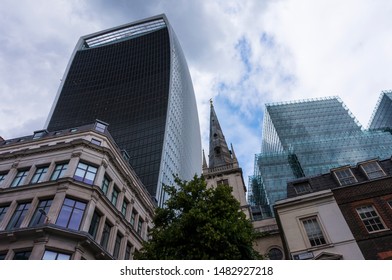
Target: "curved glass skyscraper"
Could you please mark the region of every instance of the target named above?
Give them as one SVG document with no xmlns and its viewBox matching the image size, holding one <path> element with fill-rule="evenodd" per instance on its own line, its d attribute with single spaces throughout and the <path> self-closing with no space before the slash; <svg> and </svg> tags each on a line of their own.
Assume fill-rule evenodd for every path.
<svg viewBox="0 0 392 280">
<path fill-rule="evenodd" d="M 47 122 L 47 129 L 51 131 L 75 127 L 93 122 L 98 119 L 109 124 L 108 129 L 119 147 L 127 152 L 130 163 L 150 193 L 161 206 L 165 199 L 165 194 L 162 189 L 162 184 L 173 184 L 173 174 L 177 174 L 183 179 L 187 180 L 197 173 L 201 173 L 201 137 L 195 96 L 191 79 L 185 58 L 178 40 L 165 15 L 161 15 L 81 37 L 76 46 L 64 75 Z"/>
</svg>

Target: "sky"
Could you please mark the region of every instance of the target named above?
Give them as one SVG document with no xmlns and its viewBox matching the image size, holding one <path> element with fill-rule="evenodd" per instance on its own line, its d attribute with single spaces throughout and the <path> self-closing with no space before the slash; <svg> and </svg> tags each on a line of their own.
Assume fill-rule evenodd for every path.
<svg viewBox="0 0 392 280">
<path fill-rule="evenodd" d="M 227 142 L 232 144 L 244 173 L 245 184 L 248 185 L 248 176 L 253 175 L 254 157 L 261 149 L 262 118 L 265 103 L 307 99 L 331 96 L 339 96 L 365 129 L 381 92 L 392 88 L 391 70 L 392 66 L 392 1 L 384 0 L 309 1 L 279 0 L 111 0 L 2 0 L 0 8 L 0 136 L 7 139 L 28 135 L 43 128 L 71 54 L 78 39 L 82 36 L 119 25 L 165 13 L 181 44 L 190 70 L 197 101 L 203 148 L 208 155 L 209 121 L 209 99 L 213 99 L 215 109 Z"/>
</svg>

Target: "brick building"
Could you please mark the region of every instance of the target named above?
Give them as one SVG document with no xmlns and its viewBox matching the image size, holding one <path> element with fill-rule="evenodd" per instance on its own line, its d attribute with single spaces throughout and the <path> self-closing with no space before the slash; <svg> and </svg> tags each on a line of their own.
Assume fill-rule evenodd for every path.
<svg viewBox="0 0 392 280">
<path fill-rule="evenodd" d="M 348 259 L 392 259 L 392 253 L 392 163 L 391 159 L 380 160 L 373 159 L 358 163 L 356 166 L 344 166 L 333 169 L 328 173 L 312 177 L 307 177 L 291 181 L 287 185 L 288 198 L 277 202 L 275 206 L 275 210 L 287 252 L 295 259 L 310 259 L 325 258 Z M 362 255 L 356 252 L 358 246 Z"/>
</svg>

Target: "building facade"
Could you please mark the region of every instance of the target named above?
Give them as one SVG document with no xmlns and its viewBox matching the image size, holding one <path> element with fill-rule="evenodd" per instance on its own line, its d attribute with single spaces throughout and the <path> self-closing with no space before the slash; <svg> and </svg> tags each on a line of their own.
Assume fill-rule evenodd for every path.
<svg viewBox="0 0 392 280">
<path fill-rule="evenodd" d="M 392 91 L 383 91 L 380 96 L 375 109 L 373 112 L 371 119 L 369 123 L 369 129 L 379 129 L 377 130 L 384 129 L 390 131 L 392 130 Z"/>
<path fill-rule="evenodd" d="M 383 160 L 373 159 L 360 162 L 355 165 L 347 165 L 331 169 L 329 173 L 294 180 L 289 182 L 287 186 L 288 198 L 276 202 L 275 207 L 276 217 L 281 230 L 286 248 L 292 259 L 367 259 L 371 260 L 392 259 L 392 190 L 391 186 L 392 180 L 392 162 L 390 158 Z"/>
<path fill-rule="evenodd" d="M 272 207 L 277 200 L 286 198 L 287 194 L 286 185 L 289 180 L 328 172 L 332 168 L 348 164 L 354 164 L 365 159 L 377 157 L 385 158 L 392 154 L 392 135 L 388 132 L 364 130 L 343 103 L 338 97 L 329 97 L 327 98 L 317 99 L 270 104 L 266 104 L 264 117 L 262 141 L 262 153 L 255 156 L 255 174 L 251 177 L 249 182 L 250 188 L 248 200 L 255 206 L 264 218 L 273 216 Z"/>
<path fill-rule="evenodd" d="M 37 131 L 33 135 L 0 142 L 0 259 L 76 259 L 132 259 L 135 251 L 141 249 L 143 240 L 147 240 L 148 229 L 152 227 L 151 223 L 155 207 L 154 201 L 129 164 L 126 153 L 117 147 L 103 122 L 98 121 L 93 124 L 71 129 L 49 132 L 45 130 Z"/>
<path fill-rule="evenodd" d="M 110 132 L 119 147 L 128 153 L 130 163 L 152 196 L 162 205 L 165 200 L 165 193 L 162 188 L 163 184 L 173 184 L 173 174 L 177 174 L 184 180 L 191 179 L 196 173 L 201 174 L 201 138 L 195 96 L 191 79 L 185 58 L 178 40 L 165 15 L 164 14 L 81 37 L 77 43 L 66 70 L 48 118 L 46 126 L 50 132 L 84 125 L 99 119 L 109 124 Z"/>
</svg>

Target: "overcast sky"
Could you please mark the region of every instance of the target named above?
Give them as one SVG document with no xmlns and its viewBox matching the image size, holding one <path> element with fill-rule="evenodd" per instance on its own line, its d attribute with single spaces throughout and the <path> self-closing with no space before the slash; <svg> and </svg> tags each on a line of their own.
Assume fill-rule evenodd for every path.
<svg viewBox="0 0 392 280">
<path fill-rule="evenodd" d="M 29 135 L 34 131 L 43 128 L 68 61 L 79 37 L 95 32 L 162 13 L 166 14 L 183 48 L 190 70 L 197 100 L 201 127 L 203 147 L 208 154 L 209 99 L 213 98 L 216 111 L 228 144 L 232 143 L 244 172 L 245 184 L 253 171 L 254 155 L 260 152 L 262 115 L 265 103 L 339 95 L 362 125 L 366 127 L 381 91 L 391 89 L 392 45 L 392 1 L 384 0 L 307 1 L 223 0 L 166 0 L 101 0 L 97 1 L 67 0 L 2 0 L 0 8 L 0 136 L 6 139 Z"/>
</svg>

